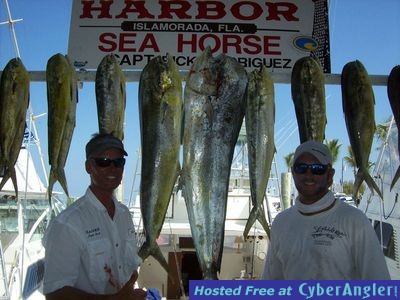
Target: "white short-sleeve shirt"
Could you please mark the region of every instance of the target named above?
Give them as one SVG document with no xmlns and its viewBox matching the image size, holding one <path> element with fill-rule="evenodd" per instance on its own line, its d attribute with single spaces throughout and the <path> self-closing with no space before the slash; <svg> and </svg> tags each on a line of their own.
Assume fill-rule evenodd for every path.
<svg viewBox="0 0 400 300">
<path fill-rule="evenodd" d="M 108 214 L 106 209 L 88 187 L 84 196 L 80 198 L 53 220 L 47 230 L 43 242 L 46 250 L 45 259 L 45 271 L 43 289 L 44 295 L 66 286 L 71 286 L 92 294 L 109 294 L 116 293 L 129 279 L 133 272 L 137 269 L 141 262 L 140 258 L 137 254 L 137 247 L 134 227 L 131 215 L 127 207 L 115 199 L 115 212 L 113 220 Z"/>
</svg>

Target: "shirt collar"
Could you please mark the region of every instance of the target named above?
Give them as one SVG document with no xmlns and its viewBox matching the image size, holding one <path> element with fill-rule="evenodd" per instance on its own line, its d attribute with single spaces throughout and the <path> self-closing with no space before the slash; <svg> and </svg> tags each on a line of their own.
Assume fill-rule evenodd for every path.
<svg viewBox="0 0 400 300">
<path fill-rule="evenodd" d="M 335 199 L 334 195 L 332 191 L 328 191 L 321 199 L 312 204 L 304 204 L 299 200 L 298 196 L 295 201 L 295 207 L 296 205 L 298 211 L 304 214 L 313 214 L 324 211 L 325 210 L 329 207 L 330 208 L 335 201 Z"/>
<path fill-rule="evenodd" d="M 89 186 L 86 191 L 85 196 L 87 199 L 96 209 L 104 211 L 106 209 L 102 203 L 100 201 L 95 195 L 90 188 Z M 112 196 L 112 199 L 115 205 L 115 213 L 120 212 L 121 208 L 119 201 L 114 197 L 116 196 Z"/>
</svg>

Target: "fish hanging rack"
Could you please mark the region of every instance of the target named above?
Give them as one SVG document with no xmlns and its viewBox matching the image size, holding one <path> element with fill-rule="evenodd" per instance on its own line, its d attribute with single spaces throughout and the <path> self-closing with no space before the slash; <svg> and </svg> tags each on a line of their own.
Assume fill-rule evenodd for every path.
<svg viewBox="0 0 400 300">
<path fill-rule="evenodd" d="M 4 1 L 6 5 L 8 14 L 8 20 L 0 23 L 1 24 L 9 24 L 10 29 L 13 37 L 14 46 L 16 51 L 16 56 L 20 58 L 20 55 L 15 33 L 13 24 L 17 22 L 22 21 L 22 19 L 12 19 L 10 11 L 7 0 Z M 77 72 L 78 81 L 83 83 L 84 82 L 95 82 L 96 70 L 88 70 L 82 69 Z M 283 84 L 291 84 L 291 73 L 279 73 L 271 72 L 272 79 L 274 80 L 274 83 Z M 369 75 L 373 86 L 387 86 L 387 81 L 388 75 Z M 46 71 L 29 71 L 30 79 L 31 82 L 46 82 Z M 127 82 L 139 82 L 141 71 L 137 70 L 130 71 L 128 70 L 124 70 L 125 77 Z M 325 76 L 325 84 L 330 85 L 340 85 L 341 78 L 341 74 L 330 74 L 326 73 Z M 181 71 L 181 76 L 184 81 L 189 71 L 187 70 L 185 71 Z M 0 69 L 0 77 L 2 73 Z"/>
<path fill-rule="evenodd" d="M 83 82 L 95 82 L 96 70 L 78 70 L 77 73 L 78 81 Z M 291 80 L 291 73 L 277 73 L 271 72 L 272 79 L 274 80 L 274 83 L 281 84 L 290 84 Z M 369 75 L 373 86 L 386 86 L 388 75 Z M 31 82 L 46 82 L 46 76 L 45 71 L 29 71 L 30 78 Z M 325 84 L 330 85 L 340 85 L 341 78 L 341 74 L 325 74 Z M 141 71 L 134 71 L 124 70 L 125 77 L 127 82 L 139 82 Z M 181 75 L 184 80 L 189 72 L 187 71 L 181 71 Z M 0 73 L 1 76 L 1 70 Z"/>
</svg>

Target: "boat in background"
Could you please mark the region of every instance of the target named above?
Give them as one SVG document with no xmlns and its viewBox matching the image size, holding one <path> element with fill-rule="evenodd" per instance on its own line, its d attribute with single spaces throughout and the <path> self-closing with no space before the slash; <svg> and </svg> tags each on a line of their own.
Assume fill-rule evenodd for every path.
<svg viewBox="0 0 400 300">
<path fill-rule="evenodd" d="M 44 248 L 42 244 L 42 238 L 50 217 L 50 208 L 47 194 L 47 190 L 37 172 L 31 156 L 28 150 L 24 147 L 21 148 L 15 168 L 17 177 L 19 196 L 20 199 L 16 199 L 14 188 L 10 178 L 0 192 L 0 286 L 0 299 L 45 299 L 40 291 L 44 272 Z M 56 215 L 65 208 L 61 198 L 61 194 L 53 193 L 53 210 Z"/>
<path fill-rule="evenodd" d="M 390 191 L 390 186 L 395 173 L 400 163 L 398 149 L 398 131 L 392 118 L 388 128 L 389 128 L 386 139 L 382 145 L 380 153 L 373 172 L 373 177 L 383 194 L 383 202 L 375 192 L 374 194 L 368 189 L 364 192 L 358 208 L 363 211 L 370 220 L 373 227 L 381 244 L 392 280 L 400 280 L 400 204 L 398 200 L 400 189 L 400 181 Z"/>
</svg>

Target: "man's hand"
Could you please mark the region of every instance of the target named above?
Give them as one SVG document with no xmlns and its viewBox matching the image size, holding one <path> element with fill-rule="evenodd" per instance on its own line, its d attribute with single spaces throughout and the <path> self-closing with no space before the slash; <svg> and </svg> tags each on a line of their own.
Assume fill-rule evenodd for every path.
<svg viewBox="0 0 400 300">
<path fill-rule="evenodd" d="M 131 276 L 129 280 L 116 295 L 116 299 L 129 299 L 134 300 L 145 299 L 147 293 L 145 290 L 141 289 L 136 289 L 135 290 L 134 285 L 138 277 L 138 272 L 134 271 Z"/>
</svg>

